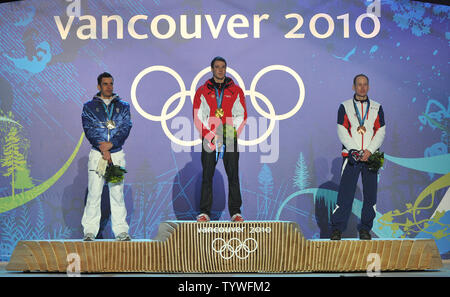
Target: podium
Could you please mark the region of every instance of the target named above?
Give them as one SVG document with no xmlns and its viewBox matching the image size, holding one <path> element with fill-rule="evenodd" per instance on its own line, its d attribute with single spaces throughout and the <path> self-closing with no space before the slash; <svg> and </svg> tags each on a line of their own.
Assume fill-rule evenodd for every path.
<svg viewBox="0 0 450 297">
<path fill-rule="evenodd" d="M 120 242 L 112 240 L 98 240 L 90 242 L 79 240 L 55 240 L 19 241 L 6 268 L 9 271 L 40 272 L 67 272 L 77 266 L 80 273 L 136 272 L 167 273 L 288 273 L 311 272 L 350 272 L 367 271 L 368 266 L 378 258 L 380 271 L 436 270 L 442 268 L 442 261 L 434 239 L 375 239 L 368 241 L 356 239 L 344 239 L 340 241 L 305 239 L 297 223 L 280 221 L 215 222 L 199 223 L 191 221 L 167 221 L 160 224 L 157 237 L 151 240 L 134 240 L 127 242 Z"/>
</svg>

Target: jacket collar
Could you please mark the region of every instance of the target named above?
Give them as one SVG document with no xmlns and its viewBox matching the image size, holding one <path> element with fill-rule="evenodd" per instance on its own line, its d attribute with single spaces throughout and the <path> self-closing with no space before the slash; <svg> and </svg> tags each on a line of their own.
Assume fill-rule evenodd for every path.
<svg viewBox="0 0 450 297">
<path fill-rule="evenodd" d="M 214 90 L 214 87 L 219 87 L 219 84 L 214 81 L 214 78 L 210 78 L 206 83 L 208 89 Z M 234 84 L 234 81 L 229 77 L 225 77 L 224 83 L 222 85 L 222 89 L 224 89 L 224 90 Z"/>
<path fill-rule="evenodd" d="M 356 98 L 356 94 L 354 94 L 353 97 L 353 101 L 356 103 L 360 102 L 361 103 L 365 103 L 369 101 L 370 101 L 368 96 L 367 95 L 365 100 L 357 100 Z"/>
<path fill-rule="evenodd" d="M 100 96 L 102 94 L 99 92 L 93 97 L 93 101 L 94 100 L 98 101 L 103 102 L 103 101 Z M 121 100 L 121 98 L 115 93 L 114 92 L 112 98 L 111 102 L 113 102 Z"/>
</svg>

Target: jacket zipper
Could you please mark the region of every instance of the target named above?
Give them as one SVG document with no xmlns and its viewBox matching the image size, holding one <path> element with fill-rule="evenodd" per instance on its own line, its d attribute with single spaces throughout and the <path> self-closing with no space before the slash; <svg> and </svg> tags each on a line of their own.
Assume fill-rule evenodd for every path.
<svg viewBox="0 0 450 297">
<path fill-rule="evenodd" d="M 107 120 L 109 120 L 108 117 L 109 109 L 109 105 L 111 105 L 111 102 L 107 107 L 107 112 L 108 110 L 107 115 Z M 108 129 L 108 143 L 110 140 L 110 129 Z"/>
<path fill-rule="evenodd" d="M 362 146 L 361 150 L 364 150 L 364 134 L 366 133 L 361 133 L 362 141 Z M 363 102 L 361 102 L 361 112 L 364 117 L 364 113 Z"/>
</svg>

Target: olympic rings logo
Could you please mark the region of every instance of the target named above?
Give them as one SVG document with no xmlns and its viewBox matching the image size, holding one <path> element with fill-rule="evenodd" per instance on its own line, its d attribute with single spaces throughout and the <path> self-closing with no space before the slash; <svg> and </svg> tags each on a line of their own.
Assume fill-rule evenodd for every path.
<svg viewBox="0 0 450 297">
<path fill-rule="evenodd" d="M 145 68 L 135 78 L 131 87 L 131 97 L 132 103 L 141 116 L 149 120 L 161 122 L 162 129 L 171 141 L 182 146 L 193 146 L 201 144 L 201 139 L 187 141 L 176 138 L 170 131 L 167 125 L 167 121 L 177 115 L 184 105 L 187 96 L 191 97 L 191 104 L 193 102 L 198 82 L 203 76 L 211 71 L 210 67 L 206 67 L 197 74 L 191 84 L 190 90 L 186 90 L 184 82 L 178 73 L 172 69 L 168 67 L 160 65 L 156 65 Z M 300 76 L 292 69 L 283 65 L 271 65 L 264 68 L 257 73 L 251 83 L 249 91 L 246 89 L 244 82 L 239 74 L 231 68 L 227 66 L 227 73 L 231 74 L 246 96 L 250 96 L 252 104 L 257 112 L 262 116 L 270 120 L 269 126 L 265 133 L 256 139 L 250 140 L 246 140 L 238 139 L 238 144 L 246 146 L 256 145 L 262 142 L 270 136 L 275 126 L 275 122 L 289 118 L 299 111 L 304 102 L 305 90 L 303 82 Z M 170 74 L 179 84 L 180 90 L 171 96 L 165 103 L 159 116 L 151 114 L 142 109 L 137 99 L 136 92 L 139 83 L 144 76 L 154 71 L 160 71 Z M 268 98 L 256 90 L 257 83 L 262 76 L 267 73 L 275 70 L 284 71 L 291 75 L 297 82 L 299 89 L 299 96 L 296 105 L 288 112 L 283 114 L 277 115 L 273 106 Z M 257 102 L 256 98 L 260 99 L 267 106 L 269 113 L 265 112 Z M 180 101 L 174 110 L 168 113 L 169 106 L 176 100 Z"/>
<path fill-rule="evenodd" d="M 213 251 L 219 254 L 223 259 L 228 260 L 235 256 L 242 260 L 248 258 L 251 253 L 255 252 L 258 247 L 257 241 L 253 238 L 248 238 L 242 242 L 237 238 L 232 238 L 227 242 L 222 238 L 215 238 L 212 243 L 212 247 Z M 251 240 L 254 244 L 254 246 L 251 250 L 247 242 Z M 221 244 L 217 250 L 215 242 L 220 242 Z M 246 254 L 243 256 L 239 255 L 242 249 Z"/>
</svg>

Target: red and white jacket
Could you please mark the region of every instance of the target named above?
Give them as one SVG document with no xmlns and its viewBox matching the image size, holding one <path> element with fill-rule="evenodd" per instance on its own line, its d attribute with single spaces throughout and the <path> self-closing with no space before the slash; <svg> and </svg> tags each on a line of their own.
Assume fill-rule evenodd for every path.
<svg viewBox="0 0 450 297">
<path fill-rule="evenodd" d="M 338 137 L 343 145 L 342 154 L 344 157 L 348 156 L 348 152 L 353 149 L 358 151 L 368 149 L 372 154 L 381 147 L 385 136 L 385 128 L 384 113 L 381 104 L 369 99 L 363 101 L 359 101 L 354 98 L 347 100 L 340 105 L 338 113 L 337 128 Z M 364 126 L 367 131 L 363 134 L 358 133 L 356 129 L 360 126 L 354 104 L 355 102 L 361 118 L 365 116 Z M 367 105 L 370 101 L 370 106 L 366 116 Z"/>
<path fill-rule="evenodd" d="M 224 82 L 222 102 L 221 107 L 225 113 L 221 120 L 215 116 L 215 112 L 218 107 L 215 92 L 213 79 L 206 81 L 196 92 L 193 104 L 193 113 L 194 123 L 202 138 L 206 139 L 210 142 L 214 137 L 217 129 L 221 122 L 223 125 L 227 124 L 232 126 L 236 129 L 238 138 L 247 120 L 247 111 L 245 101 L 245 96 L 241 88 L 230 78 L 226 77 Z"/>
</svg>

